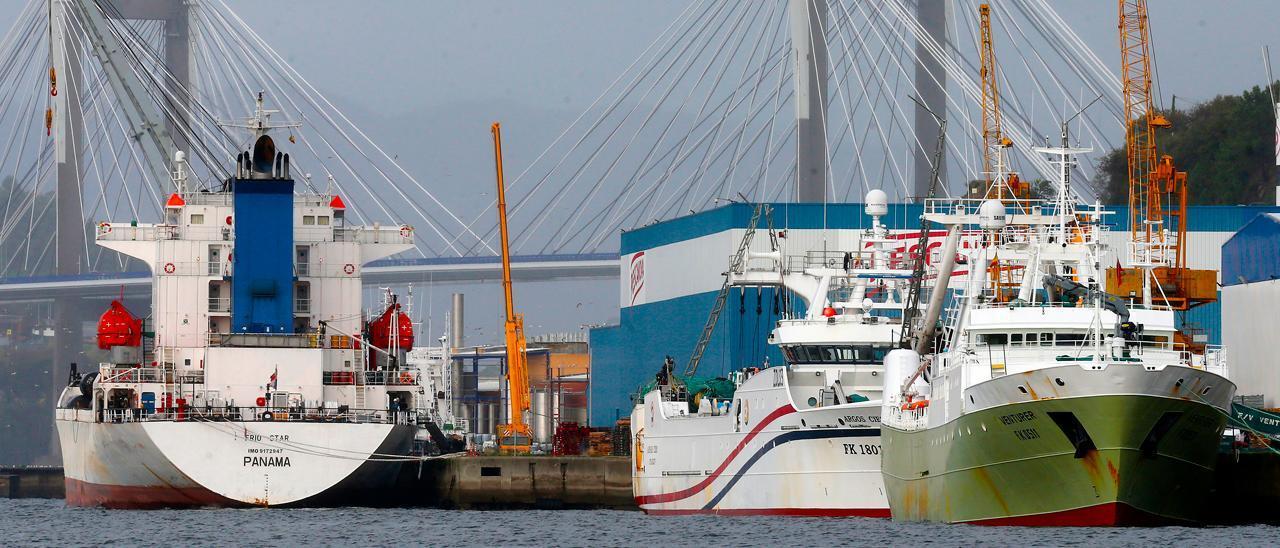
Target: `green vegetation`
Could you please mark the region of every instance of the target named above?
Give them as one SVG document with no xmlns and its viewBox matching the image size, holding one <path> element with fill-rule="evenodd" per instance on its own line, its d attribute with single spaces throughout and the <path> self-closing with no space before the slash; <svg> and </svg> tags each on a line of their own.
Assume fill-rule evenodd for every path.
<svg viewBox="0 0 1280 548">
<path fill-rule="evenodd" d="M 1273 204 L 1275 192 L 1275 121 L 1270 93 L 1265 88 L 1255 87 L 1239 95 L 1220 96 L 1186 110 L 1174 110 L 1165 114 L 1173 124 L 1172 129 L 1158 130 L 1156 138 L 1160 153 L 1171 155 L 1178 169 L 1188 172 L 1189 204 L 1208 205 Z M 1121 147 L 1110 152 L 1101 162 L 1101 186 L 1106 204 L 1124 204 L 1128 201 L 1127 161 L 1125 148 Z"/>
</svg>

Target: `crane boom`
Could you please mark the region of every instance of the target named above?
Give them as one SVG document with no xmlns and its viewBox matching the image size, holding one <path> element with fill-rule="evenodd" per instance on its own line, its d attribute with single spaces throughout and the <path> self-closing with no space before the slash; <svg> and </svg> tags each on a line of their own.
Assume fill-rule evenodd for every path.
<svg viewBox="0 0 1280 548">
<path fill-rule="evenodd" d="M 985 184 L 979 189 L 971 190 L 972 198 L 992 198 L 1006 200 L 1015 200 L 1028 198 L 1029 186 L 1021 182 L 1016 174 L 1009 173 L 1005 153 L 1014 143 L 1002 134 L 998 77 L 991 28 L 991 10 L 989 4 L 981 4 L 979 8 L 980 62 L 980 79 L 982 94 L 982 130 L 983 180 Z"/>
<path fill-rule="evenodd" d="M 1137 298 L 1146 306 L 1158 305 L 1181 311 L 1217 300 L 1216 271 L 1187 268 L 1186 237 L 1187 175 L 1176 169 L 1172 156 L 1159 154 L 1156 130 L 1171 127 L 1171 122 L 1156 109 L 1152 89 L 1153 77 L 1149 19 L 1146 0 L 1118 0 L 1122 91 L 1125 104 L 1125 126 L 1131 243 L 1129 253 L 1131 267 L 1116 266 L 1107 271 L 1107 292 Z M 1203 345 L 1180 330 L 1174 338 L 1194 351 L 1203 350 Z"/>
<path fill-rule="evenodd" d="M 1171 123 L 1155 109 L 1152 94 L 1151 57 L 1149 47 L 1149 23 L 1145 0 L 1119 0 L 1119 22 L 1121 51 L 1122 85 L 1126 116 L 1126 143 L 1131 234 L 1134 242 L 1152 248 L 1157 252 L 1162 251 L 1166 242 L 1166 230 L 1178 231 L 1180 227 L 1164 227 L 1164 194 L 1175 189 L 1162 187 L 1156 179 L 1158 159 L 1155 129 L 1171 127 Z M 1173 257 L 1157 256 L 1152 259 L 1175 267 L 1186 266 L 1181 255 L 1176 249 Z M 1175 244 L 1180 247 L 1182 237 Z M 1180 177 L 1185 182 L 1185 173 Z"/>
<path fill-rule="evenodd" d="M 491 129 L 493 135 L 497 188 L 497 208 L 499 220 L 505 313 L 505 349 L 506 353 L 509 409 L 509 422 L 497 426 L 500 451 L 527 453 L 531 446 L 531 436 L 529 427 L 524 420 L 524 415 L 529 409 L 530 399 L 525 338 L 522 315 L 515 313 L 511 274 L 508 221 L 505 196 L 505 186 L 502 161 L 500 123 L 493 122 Z"/>
<path fill-rule="evenodd" d="M 990 24 L 990 6 L 982 3 L 979 7 L 981 44 L 980 53 L 980 76 L 982 87 L 982 133 L 983 155 L 983 172 L 989 189 L 993 180 L 996 169 L 998 149 L 1001 143 L 998 84 L 995 72 L 995 63 Z"/>
</svg>

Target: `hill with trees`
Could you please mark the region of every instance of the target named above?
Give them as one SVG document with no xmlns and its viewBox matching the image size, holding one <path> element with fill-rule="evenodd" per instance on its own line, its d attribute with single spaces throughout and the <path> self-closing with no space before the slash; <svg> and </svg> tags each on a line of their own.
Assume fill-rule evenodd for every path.
<svg viewBox="0 0 1280 548">
<path fill-rule="evenodd" d="M 1174 110 L 1164 113 L 1174 126 L 1170 129 L 1158 130 L 1156 138 L 1160 154 L 1171 154 L 1178 169 L 1188 172 L 1189 204 L 1208 205 L 1274 204 L 1276 190 L 1275 117 L 1270 93 L 1264 88 L 1257 86 L 1238 95 L 1220 96 L 1185 110 Z M 1125 148 L 1117 148 L 1103 158 L 1101 166 L 1101 186 L 1105 203 L 1124 204 L 1128 200 L 1127 157 Z"/>
</svg>

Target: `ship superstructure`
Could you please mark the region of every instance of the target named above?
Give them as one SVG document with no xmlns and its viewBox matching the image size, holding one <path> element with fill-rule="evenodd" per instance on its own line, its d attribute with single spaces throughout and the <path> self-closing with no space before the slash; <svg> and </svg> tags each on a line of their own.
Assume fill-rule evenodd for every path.
<svg viewBox="0 0 1280 548">
<path fill-rule="evenodd" d="M 416 410 L 424 396 L 417 371 L 405 364 L 413 342 L 412 325 L 394 298 L 376 319 L 362 315 L 362 265 L 413 248 L 411 226 L 354 226 L 347 223 L 345 204 L 338 195 L 303 192 L 292 178 L 290 158 L 271 137 L 272 122 L 259 94 L 257 113 L 243 127 L 251 132 L 250 146 L 238 156 L 231 177 L 214 189 L 191 189 L 182 152 L 175 153 L 174 186 L 161 223 L 103 222 L 96 227 L 96 243 L 146 263 L 154 276 L 151 314 L 137 319 L 117 301 L 100 323 L 99 344 L 112 358 L 64 390 L 56 416 L 65 467 L 67 503 L 76 506 L 143 507 L 165 506 L 374 504 L 409 456 L 420 421 Z"/>
<path fill-rule="evenodd" d="M 811 253 L 787 258 L 779 251 L 751 254 L 728 273 L 732 286 L 766 286 L 785 290 L 803 304 L 792 317 L 779 320 L 768 341 L 781 349 L 787 363 L 750 368 L 732 373 L 728 379 L 704 379 L 677 375 L 668 364 L 632 410 L 634 498 L 644 511 L 657 514 L 702 513 L 888 517 L 888 509 L 880 473 L 880 405 L 884 356 L 898 343 L 911 272 L 900 252 L 902 241 L 891 237 L 879 218 L 888 212 L 883 191 L 872 191 L 866 202 L 872 222 L 861 238 L 862 249 Z"/>
<path fill-rule="evenodd" d="M 1015 525 L 1127 525 L 1157 522 L 1196 522 L 1211 485 L 1225 414 L 1235 391 L 1216 348 L 1197 356 L 1177 342 L 1174 311 L 1145 296 L 1115 296 L 1103 292 L 1107 228 L 1101 206 L 1080 207 L 1069 186 L 1074 155 L 1087 151 L 1068 148 L 1064 129 L 1063 146 L 1036 150 L 1051 157 L 1060 170 L 1055 200 L 934 200 L 926 204 L 926 218 L 944 225 L 978 227 L 982 244 L 967 253 L 973 272 L 963 293 L 956 298 L 931 355 L 896 349 L 886 360 L 884 411 L 884 479 L 895 520 Z"/>
</svg>

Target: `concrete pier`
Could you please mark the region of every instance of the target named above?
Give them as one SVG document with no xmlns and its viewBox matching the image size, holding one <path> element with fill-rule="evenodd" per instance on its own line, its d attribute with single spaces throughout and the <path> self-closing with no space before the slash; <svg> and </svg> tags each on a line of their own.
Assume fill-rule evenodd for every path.
<svg viewBox="0 0 1280 548">
<path fill-rule="evenodd" d="M 65 494 L 63 467 L 45 466 L 6 466 L 0 468 L 0 498 L 64 498 Z"/>
<path fill-rule="evenodd" d="M 416 505 L 463 509 L 570 508 L 598 508 L 635 509 L 628 457 L 477 456 L 434 459 L 423 463 L 420 476 L 402 483 Z M 406 476 L 413 472 L 406 469 Z"/>
</svg>

